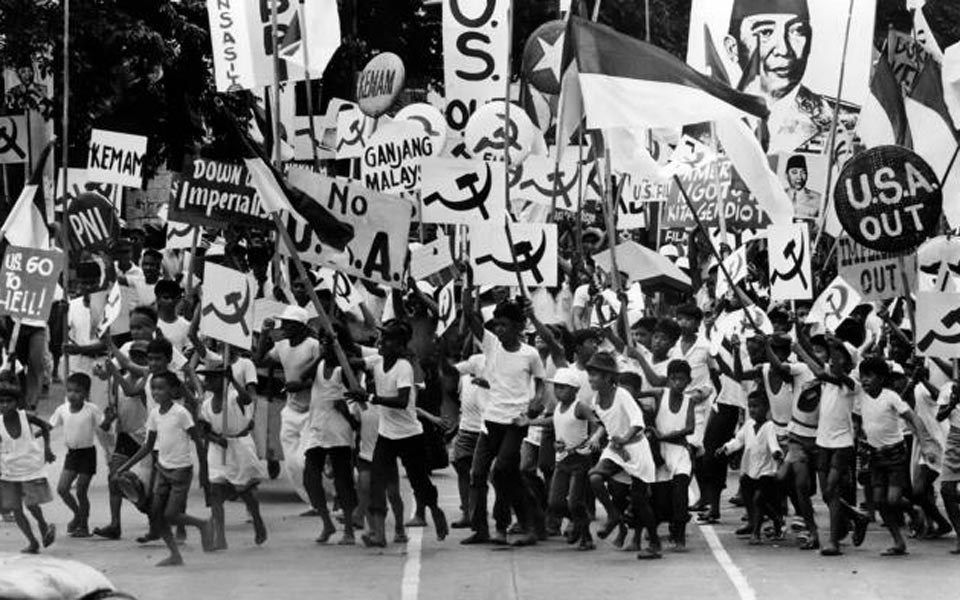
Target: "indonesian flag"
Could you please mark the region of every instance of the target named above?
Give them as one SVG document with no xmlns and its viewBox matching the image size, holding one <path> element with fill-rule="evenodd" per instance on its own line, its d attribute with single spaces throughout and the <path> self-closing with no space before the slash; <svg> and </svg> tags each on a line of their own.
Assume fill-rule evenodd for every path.
<svg viewBox="0 0 960 600">
<path fill-rule="evenodd" d="M 857 133 L 867 148 L 883 145 L 899 145 L 912 148 L 912 138 L 907 118 L 902 89 L 889 62 L 886 52 L 881 52 L 874 69 L 870 87 L 871 94 L 865 102 L 858 120 Z"/>
<path fill-rule="evenodd" d="M 251 175 L 252 183 L 260 195 L 263 206 L 269 212 L 286 211 L 298 215 L 309 224 L 321 242 L 340 251 L 344 250 L 348 242 L 354 238 L 353 226 L 338 219 L 317 202 L 313 201 L 301 191 L 287 184 L 282 174 L 273 168 L 247 134 L 238 127 L 236 117 L 229 113 L 225 116 L 230 122 L 235 143 Z"/>
<path fill-rule="evenodd" d="M 33 174 L 22 190 L 18 199 L 0 230 L 0 236 L 4 237 L 10 245 L 46 250 L 50 248 L 50 242 L 46 214 L 46 204 L 43 189 L 43 172 L 48 157 L 53 147 L 52 141 L 43 150 Z"/>
<path fill-rule="evenodd" d="M 605 26 L 572 16 L 568 22 L 563 59 L 564 71 L 561 96 L 562 126 L 558 136 L 561 140 L 574 129 L 585 114 L 588 129 L 608 129 L 618 127 L 679 127 L 686 124 L 753 117 L 764 119 L 770 114 L 762 98 L 738 92 L 727 85 L 700 73 L 663 49 L 625 35 Z"/>
<path fill-rule="evenodd" d="M 928 57 L 927 61 L 916 81 L 914 89 L 910 96 L 905 99 L 905 107 L 913 139 L 914 151 L 926 161 L 941 180 L 947 174 L 946 178 L 941 183 L 944 198 L 943 211 L 951 228 L 960 228 L 960 164 L 953 164 L 958 146 L 958 137 L 944 101 L 940 65 L 932 58 Z"/>
<path fill-rule="evenodd" d="M 313 75 L 322 74 L 341 43 L 340 24 L 337 4 L 337 0 L 311 0 L 301 4 L 303 12 L 298 11 L 279 46 L 279 57 L 287 62 L 309 70 Z M 301 19 L 306 23 L 306 29 L 309 33 L 306 48 L 304 44 Z"/>
</svg>

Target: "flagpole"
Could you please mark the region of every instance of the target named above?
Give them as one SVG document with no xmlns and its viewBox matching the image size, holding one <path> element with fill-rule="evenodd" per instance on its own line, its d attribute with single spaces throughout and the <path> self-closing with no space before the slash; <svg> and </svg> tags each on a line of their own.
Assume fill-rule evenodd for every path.
<svg viewBox="0 0 960 600">
<path fill-rule="evenodd" d="M 832 196 L 833 172 L 835 164 L 835 154 L 836 135 L 838 126 L 844 82 L 846 62 L 854 4 L 854 0 L 849 0 L 848 12 L 845 31 L 843 48 L 840 63 L 840 73 L 836 101 L 828 145 L 829 151 L 825 202 L 819 219 L 817 235 L 812 252 L 816 252 L 822 236 Z"/>
<path fill-rule="evenodd" d="M 503 157 L 505 165 L 504 173 L 505 183 L 505 196 L 506 210 L 508 215 L 512 214 L 510 199 L 510 157 L 509 152 L 511 144 L 513 141 L 510 137 L 511 92 L 510 85 L 512 66 L 509 51 L 506 62 L 505 91 L 505 104 L 503 128 L 505 136 L 504 142 Z M 507 31 L 508 43 L 512 46 L 513 22 L 513 4 L 512 0 L 508 3 L 507 22 Z"/>
<path fill-rule="evenodd" d="M 673 179 L 681 194 L 697 225 L 697 229 L 701 230 L 706 237 L 708 243 L 713 256 L 718 263 L 718 268 L 723 274 L 730 288 L 738 297 L 743 305 L 745 315 L 753 328 L 759 330 L 758 326 L 751 313 L 747 308 L 745 294 L 734 282 L 722 258 L 710 237 L 688 195 L 678 175 L 674 174 Z"/>
<path fill-rule="evenodd" d="M 69 107 L 70 91 L 69 62 L 70 54 L 69 49 L 70 33 L 69 29 L 70 15 L 70 0 L 63 0 L 63 98 L 62 121 L 62 159 L 63 181 L 63 202 L 61 216 L 61 243 L 65 258 L 62 274 L 62 284 L 65 297 L 69 306 L 69 275 L 70 261 L 67 214 L 69 167 L 69 139 L 68 135 L 69 127 Z M 61 351 L 64 370 L 63 380 L 66 381 L 70 374 L 70 354 Z M 65 347 L 69 338 L 69 319 L 64 319 L 62 340 Z"/>
<path fill-rule="evenodd" d="M 274 108 L 273 112 L 274 146 L 273 150 L 275 166 L 279 169 L 281 168 L 281 154 L 280 150 L 281 142 L 281 134 L 279 74 L 280 66 L 278 35 L 278 23 L 277 0 L 271 1 L 271 23 L 273 78 L 273 86 Z M 301 27 L 301 34 L 305 28 Z"/>
<path fill-rule="evenodd" d="M 308 131 L 310 139 L 313 163 L 315 168 L 319 173 L 320 167 L 314 119 L 314 106 L 312 88 L 312 82 L 309 70 L 310 64 L 309 59 L 307 26 L 304 0 L 300 0 L 300 13 L 299 17 L 300 25 L 301 45 L 303 50 L 304 64 L 304 79 L 306 86 L 306 97 L 308 117 Z"/>
<path fill-rule="evenodd" d="M 510 223 L 510 217 L 509 214 L 505 216 L 505 229 L 509 248 L 510 248 L 511 257 L 519 289 L 521 296 L 525 299 L 529 298 L 526 287 L 523 281 L 523 276 L 520 270 L 516 254 Z"/>
<path fill-rule="evenodd" d="M 228 412 L 227 399 L 230 383 L 232 376 L 230 364 L 230 344 L 224 342 L 222 359 L 223 363 L 223 373 L 221 407 L 221 433 L 226 439 L 229 422 L 228 421 Z M 227 453 L 226 448 L 223 448 L 222 455 L 222 464 L 227 464 Z"/>
</svg>

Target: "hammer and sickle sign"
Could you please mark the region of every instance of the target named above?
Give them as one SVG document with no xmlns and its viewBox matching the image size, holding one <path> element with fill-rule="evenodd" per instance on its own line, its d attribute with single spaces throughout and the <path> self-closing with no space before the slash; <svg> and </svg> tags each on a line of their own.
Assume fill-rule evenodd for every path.
<svg viewBox="0 0 960 600">
<path fill-rule="evenodd" d="M 472 152 L 475 155 L 488 148 L 498 151 L 503 151 L 508 143 L 511 149 L 522 150 L 521 145 L 516 141 L 518 136 L 518 125 L 511 119 L 507 121 L 508 134 L 506 133 L 503 124 L 493 132 L 492 137 L 498 141 L 493 141 L 489 138 L 485 137 L 480 139 L 477 143 Z M 506 118 L 504 114 L 498 113 L 496 115 L 502 119 Z"/>
<path fill-rule="evenodd" d="M 340 272 L 336 272 L 334 276 L 333 286 L 333 290 L 336 295 L 348 302 L 352 294 L 352 285 L 346 275 Z"/>
<path fill-rule="evenodd" d="M 564 183 L 564 178 L 566 174 L 562 169 L 555 172 L 551 170 L 546 177 L 549 187 L 543 187 L 533 178 L 523 181 L 520 185 L 521 190 L 532 187 L 540 194 L 547 197 L 553 197 L 555 192 L 558 197 L 562 197 L 567 208 L 572 207 L 572 201 L 570 195 L 573 188 L 577 183 L 579 176 L 578 170 L 574 170 L 573 174 L 568 183 Z"/>
<path fill-rule="evenodd" d="M 539 269 L 539 263 L 545 254 L 547 245 L 546 233 L 541 230 L 541 242 L 535 251 L 530 241 L 521 241 L 514 244 L 513 249 L 514 253 L 517 257 L 516 266 L 511 258 L 506 261 L 497 260 L 491 253 L 477 258 L 475 262 L 478 266 L 489 262 L 505 271 L 518 273 L 526 271 L 530 271 L 539 285 L 544 279 Z"/>
<path fill-rule="evenodd" d="M 349 131 L 353 133 L 353 137 L 349 138 L 345 137 L 340 140 L 337 146 L 338 153 L 344 146 L 351 147 L 363 143 L 363 124 L 361 119 L 350 122 Z"/>
<path fill-rule="evenodd" d="M 960 342 L 960 332 L 950 335 L 942 334 L 938 331 L 932 330 L 923 335 L 925 336 L 917 342 L 918 349 L 925 351 L 936 341 L 951 345 Z M 941 319 L 941 323 L 949 330 L 960 323 L 960 307 L 949 312 Z"/>
<path fill-rule="evenodd" d="M 8 125 L 0 125 L 0 155 L 12 152 L 17 155 L 20 159 L 26 159 L 26 152 L 21 148 L 17 141 L 17 133 L 18 133 L 16 121 L 11 117 L 7 117 L 7 121 Z"/>
<path fill-rule="evenodd" d="M 849 291 L 844 287 L 836 287 L 831 289 L 825 301 L 829 311 L 825 312 L 824 318 L 824 322 L 831 318 L 839 322 L 843 320 L 843 313 L 848 301 Z"/>
<path fill-rule="evenodd" d="M 492 174 L 490 166 L 485 164 L 486 177 L 482 187 L 477 190 L 477 184 L 481 177 L 475 172 L 471 171 L 456 178 L 455 182 L 459 190 L 470 190 L 470 196 L 466 199 L 458 201 L 452 201 L 445 198 L 439 191 L 435 191 L 423 198 L 422 202 L 426 207 L 437 201 L 450 210 L 465 212 L 475 208 L 479 210 L 484 220 L 489 220 L 489 214 L 485 203 L 489 196 L 492 186 Z"/>
<path fill-rule="evenodd" d="M 438 137 L 441 133 L 434 128 L 430 120 L 425 117 L 418 115 L 413 115 L 407 118 L 409 121 L 413 121 L 419 123 L 423 127 L 424 131 L 428 136 L 433 137 Z"/>
<path fill-rule="evenodd" d="M 783 257 L 791 260 L 793 264 L 786 272 L 781 272 L 774 269 L 770 279 L 771 286 L 779 279 L 783 281 L 787 281 L 799 276 L 802 285 L 806 288 L 808 287 L 807 281 L 802 269 L 805 251 L 804 247 L 802 243 L 798 244 L 796 239 L 791 239 L 783 249 Z M 799 246 L 799 253 L 797 253 L 797 246 Z"/>
<path fill-rule="evenodd" d="M 454 314 L 454 297 L 453 288 L 444 288 L 441 292 L 439 299 L 440 319 L 442 323 L 448 323 L 452 321 L 452 317 Z"/>
<path fill-rule="evenodd" d="M 250 287 L 248 282 L 244 282 L 244 292 L 237 291 L 229 292 L 224 296 L 224 303 L 229 307 L 234 309 L 232 313 L 220 311 L 212 301 L 202 309 L 202 315 L 205 316 L 212 313 L 225 324 L 229 325 L 240 324 L 244 335 L 248 337 L 251 333 L 245 317 L 250 305 L 251 299 Z"/>
</svg>

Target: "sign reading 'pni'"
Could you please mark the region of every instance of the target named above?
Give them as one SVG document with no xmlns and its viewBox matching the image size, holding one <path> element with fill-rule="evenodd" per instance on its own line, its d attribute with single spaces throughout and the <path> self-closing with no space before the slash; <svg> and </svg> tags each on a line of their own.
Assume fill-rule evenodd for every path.
<svg viewBox="0 0 960 600">
<path fill-rule="evenodd" d="M 112 183 L 124 186 L 138 188 L 142 186 L 143 178 L 143 161 L 147 148 L 147 137 L 95 129 L 91 133 L 87 168 L 89 180 L 95 182 Z"/>
<path fill-rule="evenodd" d="M 848 162 L 841 174 L 835 189 L 835 201 L 838 218 L 845 229 L 856 242 L 868 248 L 882 252 L 905 253 L 915 249 L 936 230 L 942 210 L 942 192 L 936 174 L 918 155 L 900 146 L 878 146 L 860 154 Z"/>
</svg>

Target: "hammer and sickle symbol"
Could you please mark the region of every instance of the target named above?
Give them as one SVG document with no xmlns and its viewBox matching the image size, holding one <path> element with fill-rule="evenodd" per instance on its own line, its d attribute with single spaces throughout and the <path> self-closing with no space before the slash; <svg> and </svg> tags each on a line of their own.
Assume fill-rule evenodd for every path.
<svg viewBox="0 0 960 600">
<path fill-rule="evenodd" d="M 508 133 L 506 133 L 502 125 L 493 132 L 492 137 L 498 141 L 493 141 L 485 137 L 479 140 L 473 150 L 474 155 L 488 148 L 499 151 L 502 151 L 508 143 L 511 149 L 521 150 L 522 146 L 516 141 L 518 136 L 518 126 L 511 118 L 507 123 Z M 502 119 L 506 118 L 504 114 L 496 113 Z"/>
<path fill-rule="evenodd" d="M 514 244 L 513 250 L 518 259 L 515 266 L 512 259 L 507 261 L 500 261 L 491 254 L 484 255 L 476 259 L 476 264 L 480 265 L 490 262 L 504 271 L 517 272 L 530 271 L 539 285 L 544 279 L 538 265 L 546 251 L 547 241 L 545 232 L 541 232 L 541 240 L 538 248 L 534 250 L 530 241 L 521 241 Z"/>
<path fill-rule="evenodd" d="M 250 336 L 250 331 L 245 319 L 246 313 L 250 305 L 251 297 L 249 284 L 245 284 L 245 294 L 237 291 L 227 293 L 224 297 L 224 301 L 226 305 L 234 309 L 233 313 L 225 313 L 219 310 L 213 302 L 203 308 L 202 313 L 205 316 L 212 313 L 224 323 L 229 325 L 240 324 L 245 336 Z"/>
<path fill-rule="evenodd" d="M 930 347 L 934 341 L 939 341 L 948 344 L 955 344 L 960 342 L 960 333 L 956 333 L 952 335 L 945 335 L 935 330 L 931 330 L 925 334 L 923 338 L 916 344 L 920 350 L 925 350 Z M 948 329 L 956 325 L 960 324 L 960 307 L 948 313 L 941 319 L 941 323 Z"/>
<path fill-rule="evenodd" d="M 337 150 L 338 152 L 345 146 L 351 147 L 362 142 L 363 134 L 363 126 L 361 120 L 354 120 L 349 127 L 349 131 L 354 133 L 353 138 L 342 138 L 337 146 Z"/>
<path fill-rule="evenodd" d="M 843 318 L 843 311 L 847 304 L 848 298 L 848 292 L 846 288 L 842 287 L 837 287 L 832 289 L 826 301 L 830 311 L 825 313 L 824 317 L 824 321 L 831 317 L 840 322 Z"/>
<path fill-rule="evenodd" d="M 785 281 L 792 279 L 798 275 L 804 288 L 808 287 L 807 281 L 802 269 L 802 265 L 804 258 L 804 248 L 802 243 L 799 248 L 799 254 L 796 253 L 797 244 L 795 239 L 791 239 L 787 244 L 783 250 L 783 257 L 789 259 L 793 262 L 793 266 L 785 272 L 780 272 L 774 269 L 771 279 L 771 286 L 778 279 Z"/>
<path fill-rule="evenodd" d="M 7 126 L 0 125 L 0 155 L 5 154 L 11 151 L 21 159 L 26 159 L 26 152 L 21 148 L 17 141 L 17 128 L 16 121 L 8 116 L 7 121 L 9 125 L 9 132 Z"/>
<path fill-rule="evenodd" d="M 558 197 L 562 197 L 567 208 L 572 207 L 572 201 L 570 195 L 573 188 L 577 183 L 578 179 L 578 171 L 575 170 L 571 178 L 568 183 L 564 183 L 565 172 L 561 170 L 552 171 L 545 176 L 549 184 L 549 188 L 541 186 L 534 177 L 523 182 L 519 185 L 521 190 L 532 187 L 543 196 L 551 197 L 556 193 Z"/>
<path fill-rule="evenodd" d="M 492 186 L 492 173 L 489 164 L 486 164 L 486 178 L 482 187 L 477 189 L 480 176 L 475 172 L 471 171 L 456 178 L 455 182 L 459 190 L 470 190 L 471 196 L 463 201 L 451 201 L 445 198 L 438 192 L 433 192 L 422 199 L 422 203 L 426 206 L 438 201 L 444 206 L 452 210 L 463 212 L 478 208 L 484 220 L 489 220 L 489 215 L 485 203 L 490 193 Z"/>
</svg>

